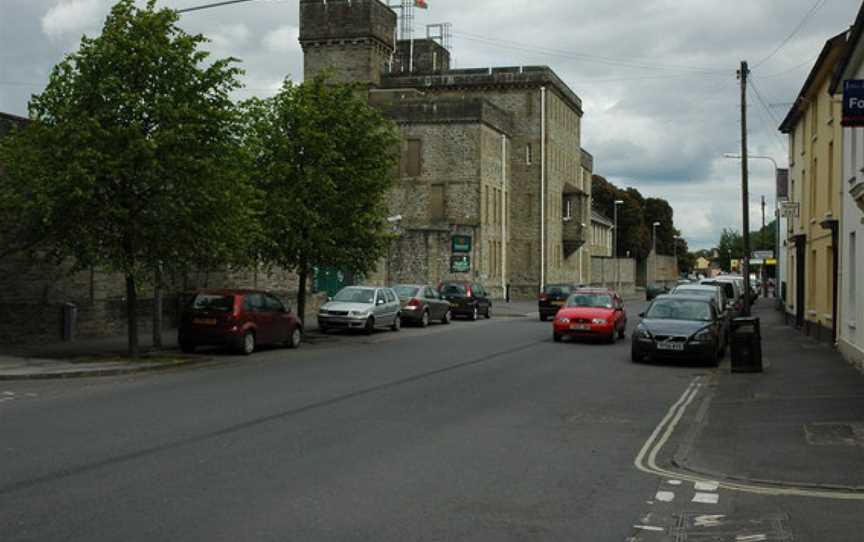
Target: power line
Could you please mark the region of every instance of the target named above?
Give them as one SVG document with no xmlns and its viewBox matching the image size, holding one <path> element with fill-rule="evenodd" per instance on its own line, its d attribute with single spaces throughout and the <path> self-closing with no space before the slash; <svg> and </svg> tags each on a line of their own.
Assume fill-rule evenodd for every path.
<svg viewBox="0 0 864 542">
<path fill-rule="evenodd" d="M 754 69 L 759 67 L 779 52 L 803 27 L 806 23 L 824 4 L 826 0 L 817 0 L 814 4 L 788 36 L 767 56 L 758 62 L 753 67 Z"/>
<path fill-rule="evenodd" d="M 776 130 L 776 125 L 779 125 L 779 122 L 768 107 L 766 106 L 765 101 L 754 85 L 752 79 L 748 81 L 751 83 L 748 88 L 752 90 L 758 101 L 762 107 L 769 115 L 774 122 L 772 126 L 769 121 L 758 108 L 757 113 L 764 127 L 773 135 L 780 151 L 785 154 L 786 150 L 785 143 Z"/>
<path fill-rule="evenodd" d="M 255 0 L 224 0 L 224 1 L 208 4 L 187 8 L 180 9 L 174 10 L 178 13 L 182 13 L 195 11 L 218 7 L 235 4 L 250 2 Z"/>
<path fill-rule="evenodd" d="M 779 77 L 793 72 L 802 67 L 807 66 L 811 64 L 817 59 L 819 55 L 816 55 L 806 61 L 791 67 L 785 70 L 768 75 L 760 76 L 759 79 L 763 79 Z"/>
</svg>

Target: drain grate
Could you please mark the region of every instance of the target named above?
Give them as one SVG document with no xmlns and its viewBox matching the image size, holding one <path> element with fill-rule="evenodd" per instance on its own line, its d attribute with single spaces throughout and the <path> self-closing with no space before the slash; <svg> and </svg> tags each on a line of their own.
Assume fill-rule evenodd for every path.
<svg viewBox="0 0 864 542">
<path fill-rule="evenodd" d="M 787 530 L 788 514 L 777 513 L 755 516 L 740 514 L 735 516 L 709 515 L 688 512 L 676 517 L 676 524 L 671 533 L 675 542 L 740 542 L 744 541 L 751 542 L 763 541 L 768 542 L 793 542 L 792 534 Z"/>
<path fill-rule="evenodd" d="M 823 446 L 835 446 L 839 445 L 848 446 L 853 446 L 864 445 L 864 428 L 855 427 L 860 424 L 839 422 L 825 422 L 821 423 L 813 423 L 804 425 L 805 436 L 808 443 L 812 445 Z"/>
</svg>

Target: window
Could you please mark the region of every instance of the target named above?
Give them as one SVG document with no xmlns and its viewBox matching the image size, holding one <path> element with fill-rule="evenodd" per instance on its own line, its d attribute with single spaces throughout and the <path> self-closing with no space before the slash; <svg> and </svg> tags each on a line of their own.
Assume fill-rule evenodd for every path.
<svg viewBox="0 0 864 542">
<path fill-rule="evenodd" d="M 849 310 L 852 320 L 857 320 L 857 289 L 856 278 L 857 272 L 856 259 L 857 255 L 856 238 L 856 233 L 851 231 L 849 238 L 849 271 L 848 275 L 849 286 L 849 290 L 847 298 L 849 301 Z"/>
<path fill-rule="evenodd" d="M 563 213 L 563 219 L 567 221 L 572 220 L 572 203 L 569 198 L 564 200 Z"/>
<path fill-rule="evenodd" d="M 406 157 L 404 161 L 405 165 L 405 175 L 411 177 L 418 177 L 421 173 L 421 140 L 417 139 L 410 139 L 406 141 Z"/>
<path fill-rule="evenodd" d="M 814 157 L 810 174 L 810 186 L 809 195 L 810 199 L 809 206 L 811 218 L 815 217 L 817 208 L 817 201 L 818 192 L 816 184 L 817 182 L 817 176 L 816 176 L 818 161 Z"/>
<path fill-rule="evenodd" d="M 857 138 L 857 129 L 853 127 L 849 129 L 850 137 L 850 162 L 849 181 L 852 181 L 857 178 Z"/>
<path fill-rule="evenodd" d="M 808 287 L 809 299 L 805 306 L 807 308 L 811 310 L 815 310 L 815 305 L 817 284 L 816 277 L 817 268 L 816 264 L 817 260 L 817 251 L 812 249 L 809 264 L 809 269 L 808 273 L 809 283 Z"/>
<path fill-rule="evenodd" d="M 397 299 L 395 295 L 391 289 L 385 289 L 384 292 L 386 299 L 387 302 L 390 303 L 396 302 Z"/>
<path fill-rule="evenodd" d="M 530 143 L 526 145 L 526 164 L 531 165 L 533 162 L 533 151 L 532 144 Z"/>
<path fill-rule="evenodd" d="M 815 136 L 817 134 L 818 124 L 818 112 L 819 104 L 818 99 L 812 103 L 810 108 L 811 116 L 810 126 L 811 130 L 811 136 Z"/>
<path fill-rule="evenodd" d="M 441 221 L 445 220 L 445 186 L 440 184 L 431 186 L 430 204 L 431 212 L 431 219 L 434 221 Z"/>
<path fill-rule="evenodd" d="M 788 144 L 789 150 L 789 162 L 790 164 L 794 163 L 795 141 L 795 137 L 794 130 L 791 130 L 788 136 L 789 140 Z"/>
<path fill-rule="evenodd" d="M 424 297 L 427 299 L 438 299 L 438 294 L 431 288 L 427 287 L 424 291 Z"/>
<path fill-rule="evenodd" d="M 265 310 L 272 312 L 283 312 L 284 308 L 283 304 L 277 299 L 269 295 L 264 295 Z"/>
<path fill-rule="evenodd" d="M 833 211 L 832 205 L 834 190 L 834 143 L 829 141 L 828 164 L 827 191 L 828 198 L 826 204 L 826 211 Z"/>
</svg>

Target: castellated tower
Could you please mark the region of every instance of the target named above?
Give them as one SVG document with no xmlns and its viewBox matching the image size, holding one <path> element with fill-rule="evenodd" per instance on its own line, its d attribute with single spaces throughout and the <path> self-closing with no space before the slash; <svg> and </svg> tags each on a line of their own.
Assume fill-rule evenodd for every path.
<svg viewBox="0 0 864 542">
<path fill-rule="evenodd" d="M 363 83 L 375 88 L 380 85 L 382 76 L 394 52 L 397 17 L 394 11 L 378 0 L 300 0 L 300 25 L 299 40 L 304 53 L 304 78 L 309 79 L 326 70 L 331 69 L 333 80 L 341 83 Z"/>
</svg>

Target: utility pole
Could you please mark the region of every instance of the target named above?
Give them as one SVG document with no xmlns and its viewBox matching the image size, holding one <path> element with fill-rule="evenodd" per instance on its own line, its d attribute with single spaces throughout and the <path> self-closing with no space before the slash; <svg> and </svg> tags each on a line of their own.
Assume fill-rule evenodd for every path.
<svg viewBox="0 0 864 542">
<path fill-rule="evenodd" d="M 760 233 L 760 249 L 766 249 L 766 217 L 765 213 L 766 205 L 766 199 L 764 195 L 761 198 L 762 224 L 762 229 Z"/>
<path fill-rule="evenodd" d="M 750 288 L 749 263 L 750 249 L 749 226 L 749 202 L 748 179 L 748 158 L 747 135 L 746 86 L 749 73 L 748 62 L 741 61 L 738 77 L 740 81 L 741 103 L 741 153 L 742 175 L 742 216 L 744 253 L 742 257 L 742 273 L 745 284 L 742 316 L 750 316 Z"/>
</svg>

